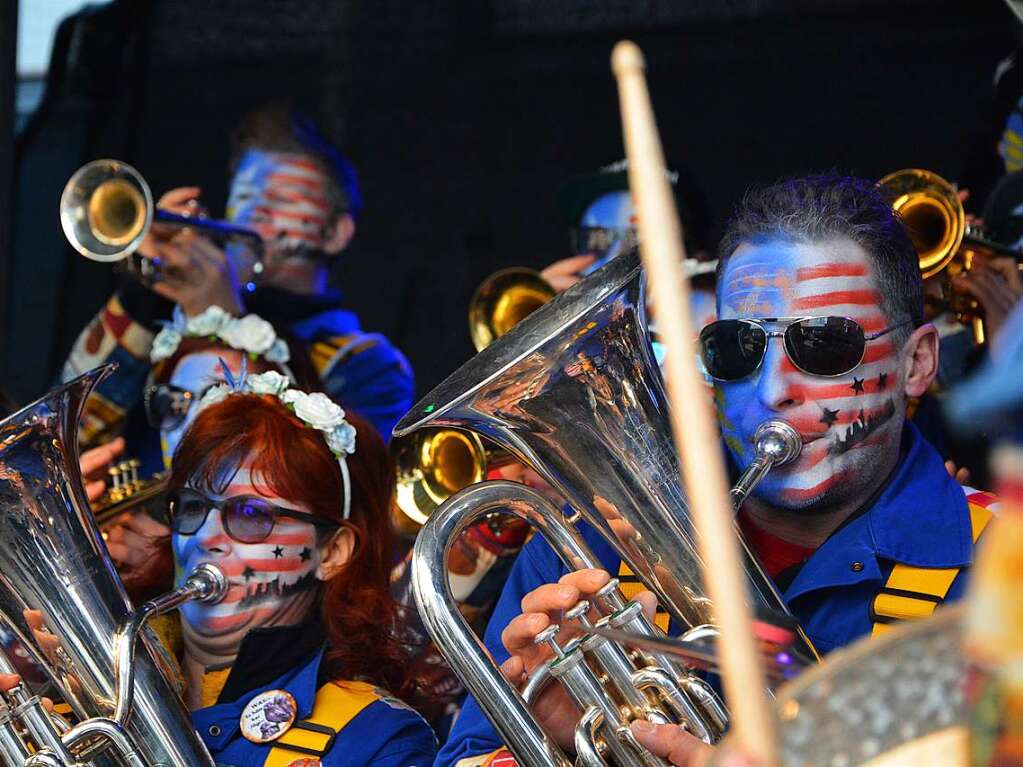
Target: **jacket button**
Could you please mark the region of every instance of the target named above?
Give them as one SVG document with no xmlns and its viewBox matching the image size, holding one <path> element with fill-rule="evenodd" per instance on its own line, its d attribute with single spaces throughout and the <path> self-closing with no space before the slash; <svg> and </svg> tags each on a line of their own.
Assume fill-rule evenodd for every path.
<svg viewBox="0 0 1023 767">
<path fill-rule="evenodd" d="M 861 572 L 864 568 L 863 562 L 852 562 L 851 569 L 854 572 Z"/>
<path fill-rule="evenodd" d="M 216 725 L 212 725 L 208 728 L 208 732 L 210 736 L 215 737 L 219 736 L 221 733 L 221 728 Z"/>
</svg>

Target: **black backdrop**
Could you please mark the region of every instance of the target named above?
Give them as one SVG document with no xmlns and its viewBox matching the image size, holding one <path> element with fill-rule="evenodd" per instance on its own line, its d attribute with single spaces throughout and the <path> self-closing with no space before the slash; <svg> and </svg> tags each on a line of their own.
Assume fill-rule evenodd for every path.
<svg viewBox="0 0 1023 767">
<path fill-rule="evenodd" d="M 553 199 L 564 177 L 616 160 L 622 155 L 617 102 L 607 63 L 613 41 L 629 35 L 645 48 L 654 103 L 669 161 L 687 166 L 703 185 L 718 224 L 747 184 L 831 167 L 872 177 L 914 164 L 958 179 L 989 100 L 995 66 L 1015 45 L 1013 20 L 999 0 L 818 0 L 693 0 L 674 2 L 627 0 L 432 0 L 428 2 L 316 0 L 116 0 L 66 21 L 59 32 L 43 105 L 16 144 L 17 188 L 2 354 L 3 380 L 21 400 L 40 394 L 50 384 L 72 340 L 113 287 L 110 269 L 72 255 L 57 226 L 57 204 L 64 181 L 82 161 L 111 155 L 137 164 L 158 193 L 171 186 L 199 183 L 211 211 L 221 211 L 224 201 L 229 130 L 241 114 L 267 98 L 287 95 L 319 113 L 360 170 L 367 206 L 354 244 L 337 270 L 337 280 L 368 329 L 386 333 L 413 362 L 421 394 L 471 354 L 464 312 L 473 287 L 489 272 L 504 265 L 540 266 L 566 254 L 567 236 Z"/>
</svg>

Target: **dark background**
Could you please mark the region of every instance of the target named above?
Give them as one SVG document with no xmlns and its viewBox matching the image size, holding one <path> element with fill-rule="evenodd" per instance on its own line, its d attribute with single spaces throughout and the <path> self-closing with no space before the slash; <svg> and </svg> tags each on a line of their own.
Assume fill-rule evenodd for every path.
<svg viewBox="0 0 1023 767">
<path fill-rule="evenodd" d="M 465 315 L 472 289 L 488 272 L 505 265 L 541 266 L 567 254 L 567 233 L 554 203 L 557 186 L 566 177 L 622 157 L 617 100 L 608 64 L 612 44 L 626 35 L 641 43 L 648 61 L 650 87 L 669 163 L 687 167 L 703 186 L 717 225 L 748 184 L 831 167 L 875 178 L 906 165 L 930 168 L 950 178 L 961 179 L 978 131 L 984 129 L 995 65 L 1015 47 L 1015 22 L 1000 0 L 777 1 L 763 0 L 492 0 L 419 2 L 300 0 L 117 0 L 82 13 L 59 29 L 42 105 L 15 140 L 11 246 L 0 249 L 0 290 L 4 290 L 0 379 L 23 401 L 48 389 L 74 338 L 115 285 L 110 267 L 88 262 L 66 247 L 57 221 L 58 197 L 67 178 L 82 162 L 107 155 L 127 160 L 143 171 L 157 196 L 169 187 L 198 183 L 212 212 L 223 211 L 229 132 L 242 113 L 273 97 L 287 96 L 319 114 L 360 171 L 367 206 L 356 239 L 337 270 L 338 283 L 368 330 L 386 333 L 411 358 L 422 394 L 471 354 Z M 11 34 L 0 35 L 0 66 L 8 63 Z M 11 155 L 2 153 L 0 183 Z M 9 230 L 0 214 L 0 239 Z"/>
</svg>

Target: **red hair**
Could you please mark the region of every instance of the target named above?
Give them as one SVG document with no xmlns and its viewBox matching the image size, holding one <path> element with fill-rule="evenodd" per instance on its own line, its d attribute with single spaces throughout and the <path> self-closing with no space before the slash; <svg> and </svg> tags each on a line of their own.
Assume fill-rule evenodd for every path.
<svg viewBox="0 0 1023 767">
<path fill-rule="evenodd" d="M 389 574 L 394 552 L 394 542 L 388 515 L 395 477 L 389 454 L 381 437 L 369 423 L 350 413 L 346 416 L 357 429 L 356 452 L 346 457 L 352 492 L 350 518 L 342 522 L 343 486 L 338 461 L 326 445 L 322 433 L 308 426 L 272 395 L 234 394 L 200 412 L 180 443 L 172 461 L 169 490 L 178 490 L 190 479 L 202 489 L 216 491 L 230 483 L 232 470 L 251 457 L 250 469 L 276 496 L 305 505 L 312 513 L 337 522 L 353 531 L 356 542 L 350 559 L 341 572 L 323 586 L 320 617 L 326 629 L 328 646 L 324 662 L 325 678 L 333 680 L 368 680 L 401 696 L 413 696 L 416 690 L 407 673 L 410 658 L 399 640 L 399 612 L 389 590 Z"/>
</svg>

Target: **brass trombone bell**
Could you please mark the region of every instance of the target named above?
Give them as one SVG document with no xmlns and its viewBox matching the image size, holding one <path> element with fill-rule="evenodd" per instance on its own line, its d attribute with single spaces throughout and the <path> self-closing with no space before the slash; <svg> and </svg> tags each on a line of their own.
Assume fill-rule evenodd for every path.
<svg viewBox="0 0 1023 767">
<path fill-rule="evenodd" d="M 397 472 L 396 495 L 397 507 L 408 520 L 396 519 L 396 524 L 402 534 L 413 534 L 439 505 L 457 491 L 483 480 L 487 470 L 488 456 L 481 439 L 473 433 L 449 428 L 424 428 L 406 436 L 392 440 L 391 449 Z"/>
<path fill-rule="evenodd" d="M 517 267 L 500 270 L 486 278 L 476 290 L 470 302 L 469 317 L 470 334 L 477 352 L 481 351 L 531 313 L 552 299 L 557 292 L 535 270 Z"/>
<path fill-rule="evenodd" d="M 947 266 L 958 252 L 966 234 L 965 213 L 954 186 L 939 175 L 926 170 L 910 168 L 897 171 L 887 175 L 879 181 L 879 185 L 888 190 L 893 196 L 892 208 L 900 215 L 908 229 L 918 256 L 920 270 L 924 279 L 935 275 Z"/>
</svg>

